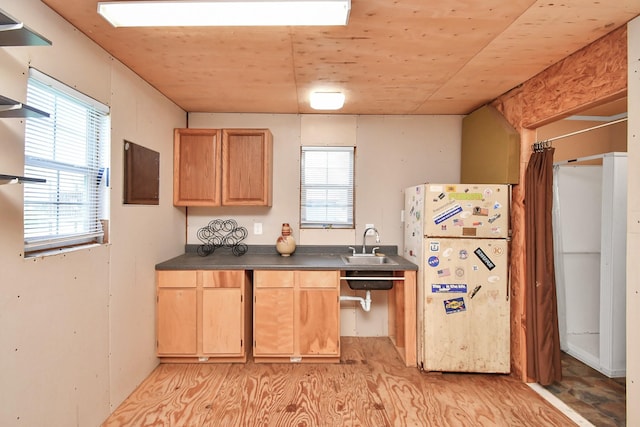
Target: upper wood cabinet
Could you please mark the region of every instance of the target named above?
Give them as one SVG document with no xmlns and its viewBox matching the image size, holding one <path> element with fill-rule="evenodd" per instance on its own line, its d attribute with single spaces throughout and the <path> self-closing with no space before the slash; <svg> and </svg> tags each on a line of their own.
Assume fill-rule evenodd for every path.
<svg viewBox="0 0 640 427">
<path fill-rule="evenodd" d="M 249 205 L 254 206 L 272 206 L 272 133 L 267 129 L 224 129 L 222 133 L 222 205 L 229 206 Z"/>
<path fill-rule="evenodd" d="M 220 206 L 221 159 L 221 131 L 213 129 L 175 129 L 174 134 L 174 206 Z"/>
<path fill-rule="evenodd" d="M 267 129 L 175 129 L 174 138 L 174 205 L 179 206 L 272 206 L 272 163 L 273 141 L 271 132 Z"/>
</svg>

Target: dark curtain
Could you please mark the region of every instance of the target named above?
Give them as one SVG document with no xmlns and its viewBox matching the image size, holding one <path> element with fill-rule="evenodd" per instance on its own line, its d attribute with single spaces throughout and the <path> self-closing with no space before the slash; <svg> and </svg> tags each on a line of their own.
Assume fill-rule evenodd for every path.
<svg viewBox="0 0 640 427">
<path fill-rule="evenodd" d="M 526 170 L 525 191 L 525 219 L 526 227 L 525 234 L 526 256 L 526 304 L 527 370 L 528 377 L 535 380 L 542 385 L 548 385 L 561 380 L 562 376 L 555 279 L 552 222 L 553 180 L 553 157 L 554 147 L 536 151 L 531 156 Z"/>
</svg>

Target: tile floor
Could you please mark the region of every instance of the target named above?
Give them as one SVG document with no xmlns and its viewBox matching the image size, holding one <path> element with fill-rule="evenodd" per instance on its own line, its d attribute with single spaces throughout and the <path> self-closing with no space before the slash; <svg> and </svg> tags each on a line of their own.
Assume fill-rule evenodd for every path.
<svg viewBox="0 0 640 427">
<path fill-rule="evenodd" d="M 626 425 L 626 378 L 609 378 L 567 354 L 562 353 L 563 380 L 559 383 L 544 387 L 567 405 L 585 418 L 594 425 L 600 427 L 617 427 Z"/>
</svg>

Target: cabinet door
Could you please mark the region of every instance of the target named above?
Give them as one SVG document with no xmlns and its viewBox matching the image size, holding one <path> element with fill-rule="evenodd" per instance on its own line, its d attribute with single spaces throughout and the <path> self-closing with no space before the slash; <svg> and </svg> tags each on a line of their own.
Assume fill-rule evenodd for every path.
<svg viewBox="0 0 640 427">
<path fill-rule="evenodd" d="M 204 354 L 226 354 L 241 355 L 243 348 L 243 326 L 242 297 L 240 288 L 204 288 L 202 296 L 202 350 Z"/>
<path fill-rule="evenodd" d="M 210 129 L 175 129 L 174 136 L 174 206 L 220 206 L 220 190 L 221 174 L 220 167 L 221 157 L 220 130 Z"/>
<path fill-rule="evenodd" d="M 339 293 L 337 289 L 319 289 L 311 290 L 301 289 L 299 301 L 299 346 L 301 356 L 310 355 L 339 355 L 339 336 L 340 332 L 339 319 Z"/>
<path fill-rule="evenodd" d="M 235 205 L 272 206 L 272 133 L 267 129 L 224 129 L 222 135 L 222 205 Z"/>
<path fill-rule="evenodd" d="M 197 340 L 196 335 L 197 327 L 196 288 L 159 288 L 157 296 L 157 354 L 162 355 L 186 355 L 197 354 Z"/>
<path fill-rule="evenodd" d="M 254 293 L 254 355 L 258 356 L 269 355 L 279 355 L 288 356 L 293 354 L 294 348 L 294 288 L 255 288 Z"/>
</svg>

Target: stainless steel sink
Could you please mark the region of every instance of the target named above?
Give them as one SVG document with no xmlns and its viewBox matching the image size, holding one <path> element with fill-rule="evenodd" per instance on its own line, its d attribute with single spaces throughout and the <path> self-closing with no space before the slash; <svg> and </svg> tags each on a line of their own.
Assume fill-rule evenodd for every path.
<svg viewBox="0 0 640 427">
<path fill-rule="evenodd" d="M 356 254 L 354 255 L 342 255 L 341 258 L 344 263 L 350 265 L 396 265 L 399 264 L 388 257 L 383 255 L 369 254 Z"/>
<path fill-rule="evenodd" d="M 355 290 L 389 290 L 393 288 L 394 280 L 399 278 L 396 278 L 393 271 L 384 271 L 363 269 L 365 270 L 360 270 L 346 271 L 344 279 L 346 280 L 349 287 Z"/>
</svg>

